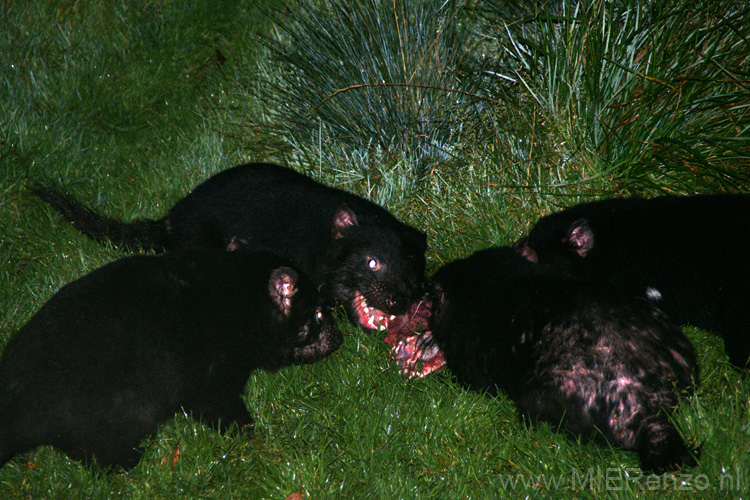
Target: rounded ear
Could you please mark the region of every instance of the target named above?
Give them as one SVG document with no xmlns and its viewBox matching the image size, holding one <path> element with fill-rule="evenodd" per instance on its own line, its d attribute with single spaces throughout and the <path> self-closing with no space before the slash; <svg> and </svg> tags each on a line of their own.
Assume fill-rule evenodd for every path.
<svg viewBox="0 0 750 500">
<path fill-rule="evenodd" d="M 528 238 L 524 237 L 518 240 L 514 243 L 512 247 L 515 251 L 517 253 L 525 258 L 531 263 L 538 264 L 538 257 L 536 253 L 532 248 L 528 246 Z"/>
<path fill-rule="evenodd" d="M 232 252 L 242 248 L 248 245 L 247 241 L 237 236 L 233 236 L 228 245 L 227 246 L 226 250 Z"/>
<path fill-rule="evenodd" d="M 358 225 L 357 217 L 351 209 L 343 202 L 338 208 L 334 215 L 332 227 L 332 235 L 334 239 L 338 239 L 344 237 L 344 230 L 349 227 Z"/>
<path fill-rule="evenodd" d="M 296 284 L 298 277 L 297 273 L 293 269 L 286 267 L 281 267 L 273 270 L 270 277 L 268 286 L 270 297 L 284 315 L 289 316 L 291 312 L 291 298 L 297 291 Z"/>
<path fill-rule="evenodd" d="M 434 294 L 434 295 L 437 300 L 439 304 L 443 304 L 445 301 L 445 296 L 441 284 L 435 281 L 432 281 L 431 284 Z"/>
<path fill-rule="evenodd" d="M 573 222 L 566 232 L 563 242 L 570 246 L 580 257 L 586 257 L 593 248 L 595 243 L 594 233 L 586 219 L 582 218 Z"/>
<path fill-rule="evenodd" d="M 433 301 L 431 315 L 435 322 L 439 322 L 444 314 L 447 307 L 447 300 L 443 288 L 440 283 L 433 280 L 431 280 L 430 285 L 431 290 L 430 294 Z"/>
</svg>

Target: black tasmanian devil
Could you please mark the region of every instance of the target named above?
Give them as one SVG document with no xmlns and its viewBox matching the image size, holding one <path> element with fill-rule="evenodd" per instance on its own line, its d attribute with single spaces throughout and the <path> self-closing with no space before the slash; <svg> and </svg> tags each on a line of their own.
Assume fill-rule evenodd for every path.
<svg viewBox="0 0 750 500">
<path fill-rule="evenodd" d="M 127 256 L 61 288 L 9 341 L 0 359 L 0 466 L 17 454 L 41 445 L 53 445 L 75 459 L 128 468 L 136 464 L 140 456 L 139 442 L 178 411 L 187 411 L 221 431 L 233 424 L 244 426 L 252 422 L 241 396 L 252 369 L 275 369 L 292 364 L 313 362 L 335 351 L 343 339 L 328 310 L 323 307 L 316 287 L 304 274 L 289 267 L 288 260 L 265 253 L 227 252 L 216 250 L 183 250 L 161 256 Z"/>
<path fill-rule="evenodd" d="M 414 303 L 409 314 L 413 316 L 412 324 L 392 325 L 391 342 L 405 372 L 419 374 L 435 370 L 443 358 L 457 380 L 472 389 L 493 394 L 502 389 L 516 403 L 524 420 L 531 423 L 545 421 L 583 438 L 606 442 L 638 453 L 643 470 L 658 472 L 695 463 L 693 455 L 670 420 L 670 415 L 682 396 L 688 394 L 698 376 L 693 346 L 647 296 L 615 291 L 601 284 L 568 278 L 542 269 L 507 247 L 483 250 L 470 257 L 447 264 L 434 275 L 434 290 L 424 301 L 428 304 Z M 428 324 L 428 331 L 418 336 L 409 332 L 417 321 Z"/>
<path fill-rule="evenodd" d="M 211 177 L 177 202 L 162 219 L 124 222 L 103 216 L 82 205 L 66 192 L 39 186 L 34 189 L 35 193 L 54 207 L 84 235 L 100 241 L 110 241 L 116 245 L 163 251 L 189 247 L 226 248 L 235 235 L 249 248 L 271 251 L 287 257 L 319 285 L 324 284 L 323 295 L 337 298 L 345 307 L 350 318 L 367 329 L 384 329 L 394 316 L 402 314 L 413 300 L 420 295 L 425 264 L 426 237 L 424 233 L 401 222 L 380 206 L 345 191 L 326 186 L 294 171 L 277 165 L 256 163 L 237 166 Z"/>
<path fill-rule="evenodd" d="M 722 335 L 731 363 L 744 368 L 750 356 L 750 207 L 750 195 L 719 194 L 690 196 L 665 196 L 653 198 L 616 198 L 581 204 L 541 218 L 526 237 L 515 244 L 518 251 L 530 254 L 542 265 L 565 269 L 574 275 L 615 284 L 634 284 L 655 289 L 661 294 L 660 306 L 680 324 L 691 324 Z"/>
</svg>

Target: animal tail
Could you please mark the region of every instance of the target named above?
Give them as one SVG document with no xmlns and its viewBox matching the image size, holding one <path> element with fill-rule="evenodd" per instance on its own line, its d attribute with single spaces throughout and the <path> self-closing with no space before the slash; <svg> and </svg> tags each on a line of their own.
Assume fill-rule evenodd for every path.
<svg viewBox="0 0 750 500">
<path fill-rule="evenodd" d="M 69 193 L 63 190 L 38 185 L 31 188 L 34 194 L 57 210 L 66 220 L 87 237 L 99 242 L 110 242 L 118 247 L 139 248 L 161 252 L 165 251 L 169 244 L 170 239 L 165 219 L 153 220 L 138 220 L 131 222 L 124 222 L 101 215 L 84 206 Z"/>
<path fill-rule="evenodd" d="M 643 425 L 637 451 L 641 464 L 641 468 L 644 472 L 655 473 L 661 473 L 673 470 L 697 465 L 696 458 L 699 454 L 699 450 L 691 450 L 685 443 L 676 428 L 663 415 L 651 419 Z"/>
</svg>

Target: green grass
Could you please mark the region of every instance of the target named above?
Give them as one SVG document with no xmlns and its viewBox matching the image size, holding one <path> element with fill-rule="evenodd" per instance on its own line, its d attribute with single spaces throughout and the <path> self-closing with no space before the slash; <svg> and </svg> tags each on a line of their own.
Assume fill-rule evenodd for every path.
<svg viewBox="0 0 750 500">
<path fill-rule="evenodd" d="M 401 218 L 428 231 L 428 270 L 480 248 L 513 242 L 543 213 L 580 200 L 621 193 L 747 191 L 750 179 L 749 87 L 750 13 L 738 2 L 662 2 L 650 12 L 647 1 L 552 3 L 536 10 L 510 2 L 449 3 L 425 1 L 408 8 L 389 2 L 319 2 L 303 10 L 281 2 L 194 2 L 185 7 L 166 2 L 139 0 L 128 2 L 28 2 L 21 7 L 0 6 L 0 110 L 0 343 L 4 343 L 59 287 L 122 255 L 118 250 L 88 241 L 27 192 L 28 183 L 39 178 L 62 182 L 85 202 L 118 218 L 157 217 L 209 175 L 244 161 L 269 160 L 287 164 L 382 203 Z M 512 402 L 464 391 L 445 374 L 410 383 L 397 374 L 383 340 L 342 322 L 346 340 L 337 354 L 315 365 L 252 375 L 247 387 L 247 405 L 256 422 L 253 434 L 219 435 L 181 414 L 146 442 L 142 462 L 128 474 L 105 474 L 78 464 L 50 447 L 20 455 L 0 470 L 0 498 L 285 498 L 297 491 L 305 498 L 474 498 L 572 496 L 580 498 L 735 498 L 747 495 L 750 473 L 750 381 L 727 364 L 721 341 L 705 331 L 686 330 L 699 352 L 702 386 L 675 418 L 688 439 L 704 447 L 699 466 L 686 477 L 667 475 L 652 484 L 637 476 L 634 454 L 569 440 L 548 426 L 529 429 L 520 424 Z"/>
<path fill-rule="evenodd" d="M 518 147 L 509 144 L 519 161 L 533 161 L 537 174 L 527 176 L 535 188 L 603 191 L 619 193 L 667 192 L 690 193 L 706 191 L 746 189 L 750 164 L 750 143 L 748 139 L 748 59 L 750 55 L 747 22 L 750 17 L 747 8 L 731 2 L 677 1 L 651 4 L 637 0 L 618 2 L 571 2 L 563 0 L 539 6 L 512 10 L 497 2 L 487 13 L 483 34 L 495 45 L 499 42 L 504 48 L 489 64 L 495 76 L 493 89 L 507 107 L 498 117 L 524 127 L 520 131 L 514 126 L 509 138 L 530 137 Z"/>
<path fill-rule="evenodd" d="M 311 153 L 328 163 L 344 162 L 346 171 L 360 170 L 364 174 L 379 171 L 381 163 L 402 164 L 401 174 L 421 174 L 452 155 L 453 146 L 462 140 L 462 117 L 477 98 L 478 83 L 472 79 L 456 80 L 454 69 L 461 66 L 470 40 L 469 24 L 460 22 L 464 17 L 460 2 L 439 0 L 391 3 L 378 0 L 366 0 L 361 2 L 332 1 L 310 6 L 310 2 L 291 3 L 293 8 L 278 15 L 276 36 L 263 39 L 272 59 L 278 62 L 278 72 L 270 79 L 264 98 L 274 106 L 280 133 L 306 153 Z"/>
</svg>

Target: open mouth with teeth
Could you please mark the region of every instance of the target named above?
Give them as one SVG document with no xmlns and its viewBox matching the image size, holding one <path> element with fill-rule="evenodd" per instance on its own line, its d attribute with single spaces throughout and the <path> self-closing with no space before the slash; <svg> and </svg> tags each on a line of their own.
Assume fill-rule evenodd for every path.
<svg viewBox="0 0 750 500">
<path fill-rule="evenodd" d="M 389 327 L 389 322 L 396 319 L 396 315 L 389 315 L 382 311 L 374 307 L 368 305 L 363 295 L 357 292 L 354 301 L 354 309 L 357 313 L 360 324 L 365 328 L 376 330 L 385 330 Z"/>
</svg>

